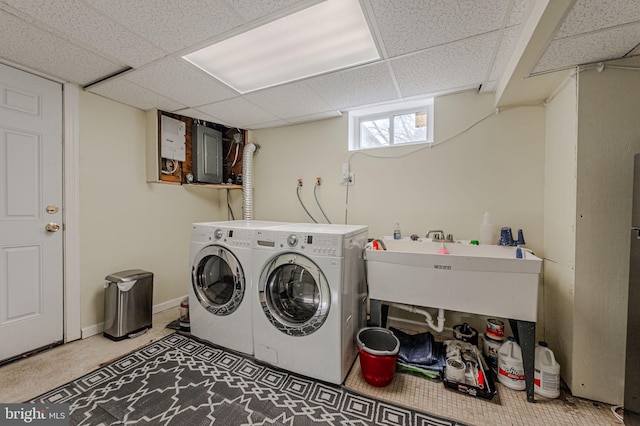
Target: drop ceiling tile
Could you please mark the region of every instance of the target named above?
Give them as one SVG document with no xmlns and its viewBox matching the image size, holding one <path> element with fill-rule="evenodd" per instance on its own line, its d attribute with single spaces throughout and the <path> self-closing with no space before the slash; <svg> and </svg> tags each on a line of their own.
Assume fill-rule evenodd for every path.
<svg viewBox="0 0 640 426">
<path fill-rule="evenodd" d="M 338 110 L 397 99 L 399 98 L 389 66 L 385 61 L 327 74 L 307 80 L 308 86 L 324 99 L 333 109 Z"/>
<path fill-rule="evenodd" d="M 496 30 L 502 27 L 511 0 L 460 1 L 456 0 L 416 0 L 399 2 L 392 0 L 370 0 L 377 24 L 389 58 L 407 53 L 432 47 Z"/>
<path fill-rule="evenodd" d="M 303 123 L 307 122 L 323 120 L 325 119 L 339 117 L 342 115 L 339 111 L 330 111 L 316 114 L 306 115 L 298 117 L 287 118 L 285 121 L 291 124 Z"/>
<path fill-rule="evenodd" d="M 500 42 L 488 79 L 491 80 L 498 80 L 501 78 L 510 59 L 513 54 L 514 50 L 521 32 L 521 26 L 514 26 L 503 30 L 501 37 Z"/>
<path fill-rule="evenodd" d="M 287 121 L 283 120 L 277 120 L 277 121 L 262 123 L 251 125 L 250 130 L 269 128 L 275 127 L 279 127 L 288 126 L 289 124 Z"/>
<path fill-rule="evenodd" d="M 127 80 L 123 77 L 119 77 L 96 85 L 86 89 L 89 92 L 94 93 L 130 106 L 145 110 L 156 108 L 165 111 L 171 111 L 185 108 L 186 106 L 135 84 Z"/>
<path fill-rule="evenodd" d="M 87 0 L 93 7 L 124 25 L 130 30 L 163 49 L 166 53 L 171 53 L 221 34 L 244 23 L 232 9 L 222 0 L 195 0 L 183 1 L 161 0 Z"/>
<path fill-rule="evenodd" d="M 211 104 L 198 107 L 198 109 L 206 114 L 219 118 L 230 125 L 235 127 L 246 128 L 251 128 L 250 126 L 255 124 L 271 122 L 279 120 L 279 118 L 241 97 L 238 97 Z"/>
<path fill-rule="evenodd" d="M 180 58 L 169 57 L 126 75 L 126 79 L 146 88 L 191 107 L 207 104 L 238 96 L 240 95 L 217 80 Z"/>
<path fill-rule="evenodd" d="M 622 57 L 635 48 L 640 37 L 640 23 L 634 23 L 608 30 L 600 31 L 577 36 L 553 40 L 534 69 L 533 74 L 541 72 L 566 68 L 581 64 L 585 64 L 613 59 Z"/>
<path fill-rule="evenodd" d="M 491 63 L 491 56 L 499 34 L 496 32 L 426 50 L 413 55 L 407 55 L 390 61 L 403 97 L 408 97 L 438 92 L 450 89 L 467 88 L 480 85 L 488 74 Z"/>
<path fill-rule="evenodd" d="M 495 91 L 497 87 L 497 81 L 493 80 L 483 83 L 483 84 L 480 90 L 480 93 L 490 93 L 495 92 Z"/>
<path fill-rule="evenodd" d="M 0 41 L 0 56 L 18 64 L 40 71 L 64 81 L 69 81 L 83 85 L 87 84 L 117 72 L 123 68 L 121 64 L 111 62 L 87 50 L 70 43 L 15 16 L 0 9 Z"/>
<path fill-rule="evenodd" d="M 305 81 L 300 81 L 266 89 L 251 93 L 243 96 L 249 101 L 280 118 L 284 119 L 297 116 L 313 114 L 332 110 L 332 107 L 328 104 L 309 87 Z"/>
<path fill-rule="evenodd" d="M 558 31 L 555 35 L 554 39 L 562 38 L 585 33 L 638 21 L 640 21 L 640 8 L 637 0 L 577 0 Z"/>
<path fill-rule="evenodd" d="M 627 55 L 628 57 L 640 55 L 640 44 L 635 48 Z"/>
<path fill-rule="evenodd" d="M 55 33 L 74 40 L 76 44 L 85 46 L 98 54 L 107 56 L 117 62 L 135 68 L 164 56 L 163 51 L 134 33 L 127 31 L 124 27 L 90 7 L 86 2 L 79 0 L 69 0 L 54 2 L 47 0 L 30 1 L 18 0 L 6 0 L 5 2 L 21 12 L 37 20 L 39 24 L 51 29 Z"/>
<path fill-rule="evenodd" d="M 279 12 L 287 11 L 287 9 L 291 9 L 291 6 L 302 3 L 307 7 L 320 1 L 316 0 L 310 1 L 290 0 L 263 0 L 259 1 L 251 0 L 227 0 L 227 4 L 232 9 L 247 22 L 249 22 Z"/>
<path fill-rule="evenodd" d="M 506 24 L 506 27 L 514 26 L 515 25 L 519 25 L 525 22 L 529 14 L 534 1 L 532 0 L 513 0 L 513 5 Z"/>
<path fill-rule="evenodd" d="M 218 118 L 205 113 L 195 108 L 187 108 L 171 111 L 170 112 L 181 115 L 201 120 L 217 124 L 228 125 L 228 123 L 226 123 L 222 120 Z"/>
</svg>

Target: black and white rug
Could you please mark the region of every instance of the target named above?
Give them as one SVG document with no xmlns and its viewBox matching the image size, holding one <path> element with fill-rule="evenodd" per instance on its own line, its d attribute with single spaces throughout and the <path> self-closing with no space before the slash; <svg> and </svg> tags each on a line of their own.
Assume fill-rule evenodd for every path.
<svg viewBox="0 0 640 426">
<path fill-rule="evenodd" d="M 70 403 L 70 424 L 75 425 L 236 425 L 421 425 L 458 425 L 456 422 L 387 403 L 348 391 L 343 388 L 316 381 L 257 363 L 251 358 L 200 342 L 182 334 L 172 334 L 95 371 L 30 401 L 36 403 Z"/>
</svg>

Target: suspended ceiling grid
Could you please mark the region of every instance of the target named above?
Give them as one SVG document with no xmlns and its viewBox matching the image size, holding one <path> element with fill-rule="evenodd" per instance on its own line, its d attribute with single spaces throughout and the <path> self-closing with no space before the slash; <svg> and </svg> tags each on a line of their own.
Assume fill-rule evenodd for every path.
<svg viewBox="0 0 640 426">
<path fill-rule="evenodd" d="M 640 51 L 640 11 L 635 0 L 494 0 L 473 1 L 443 0 L 360 0 L 361 5 L 383 58 L 372 63 L 242 95 L 185 62 L 181 56 L 214 41 L 234 35 L 315 4 L 317 0 L 276 0 L 255 2 L 251 0 L 199 0 L 181 1 L 159 0 L 0 0 L 0 61 L 42 74 L 59 81 L 88 86 L 86 90 L 143 110 L 155 108 L 236 127 L 255 128 L 279 126 L 336 116 L 346 109 L 384 102 L 457 92 L 472 89 L 487 93 L 496 91 L 501 81 L 511 78 L 532 85 L 539 77 L 582 64 L 637 55 Z M 531 42 L 541 27 L 535 25 L 542 9 L 550 33 L 535 45 Z M 523 67 L 521 59 L 523 44 L 536 61 Z M 541 100 L 550 94 L 548 85 L 535 92 Z M 513 77 L 513 63 L 519 62 L 521 75 Z"/>
</svg>

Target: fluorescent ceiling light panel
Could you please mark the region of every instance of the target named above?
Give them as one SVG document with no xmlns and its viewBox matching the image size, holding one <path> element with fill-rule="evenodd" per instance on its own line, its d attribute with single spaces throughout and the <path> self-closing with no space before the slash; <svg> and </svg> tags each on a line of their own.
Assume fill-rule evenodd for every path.
<svg viewBox="0 0 640 426">
<path fill-rule="evenodd" d="M 369 62 L 380 58 L 363 13 L 357 0 L 327 0 L 301 11 L 243 33 L 184 56 L 183 58 L 239 92 L 245 93 Z"/>
</svg>

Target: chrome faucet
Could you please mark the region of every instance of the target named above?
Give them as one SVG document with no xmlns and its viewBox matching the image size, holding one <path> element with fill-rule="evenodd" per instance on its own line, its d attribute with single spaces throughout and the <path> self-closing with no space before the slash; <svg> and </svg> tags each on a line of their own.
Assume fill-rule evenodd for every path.
<svg viewBox="0 0 640 426">
<path fill-rule="evenodd" d="M 435 240 L 440 240 L 444 239 L 444 232 L 441 230 L 429 230 L 426 235 L 426 238 L 430 238 L 431 237 Z"/>
<path fill-rule="evenodd" d="M 444 231 L 440 230 L 429 230 L 426 235 L 426 239 L 431 238 L 433 242 L 454 242 L 453 235 L 454 234 L 448 234 L 445 238 L 445 234 Z"/>
</svg>

